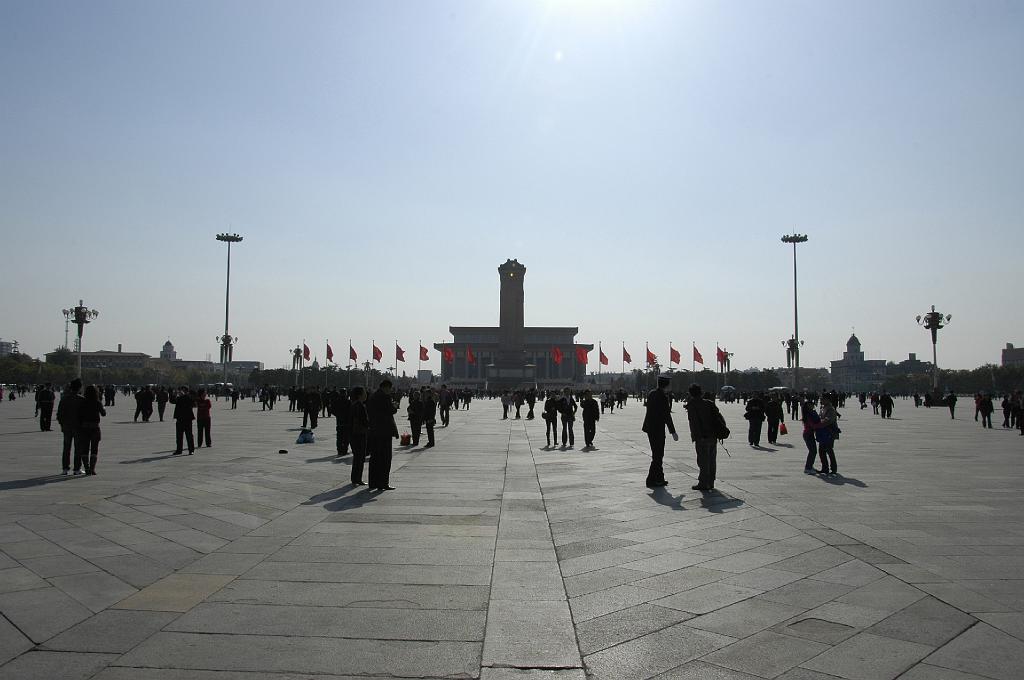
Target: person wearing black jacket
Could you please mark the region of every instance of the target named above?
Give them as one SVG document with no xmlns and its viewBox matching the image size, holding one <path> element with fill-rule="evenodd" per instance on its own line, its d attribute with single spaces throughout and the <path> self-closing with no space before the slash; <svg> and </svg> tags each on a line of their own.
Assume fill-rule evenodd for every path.
<svg viewBox="0 0 1024 680">
<path fill-rule="evenodd" d="M 422 406 L 422 421 L 426 430 L 428 441 L 424 448 L 431 448 L 435 446 L 434 429 L 436 421 L 437 401 L 434 393 L 432 389 L 425 386 L 422 390 L 421 402 Z"/>
<path fill-rule="evenodd" d="M 556 445 L 558 441 L 558 431 L 557 427 L 558 421 L 558 398 L 556 392 L 549 392 L 544 403 L 542 416 L 546 423 L 546 428 L 547 448 L 552 447 L 552 437 Z"/>
<path fill-rule="evenodd" d="M 303 401 L 303 420 L 302 427 L 306 428 L 308 419 L 310 429 L 316 429 L 318 424 L 318 419 L 322 406 L 322 401 L 319 389 L 310 387 Z"/>
<path fill-rule="evenodd" d="M 54 408 L 55 396 L 50 383 L 47 383 L 37 394 L 37 406 L 39 410 L 39 422 L 41 431 L 51 431 L 51 421 Z"/>
<path fill-rule="evenodd" d="M 423 419 L 422 408 L 422 404 L 420 400 L 420 393 L 414 390 L 409 392 L 407 411 L 411 434 L 411 442 L 413 446 L 418 446 L 422 430 Z"/>
<path fill-rule="evenodd" d="M 106 416 L 106 412 L 101 402 L 99 390 L 93 385 L 86 387 L 80 413 L 80 423 L 81 435 L 76 442 L 76 446 L 80 446 L 82 450 L 80 454 L 76 451 L 76 456 L 81 458 L 85 467 L 85 475 L 95 475 L 98 456 L 98 449 L 101 438 L 100 421 L 102 416 Z"/>
<path fill-rule="evenodd" d="M 764 413 L 767 420 L 767 436 L 769 444 L 776 445 L 780 422 L 784 420 L 784 412 L 777 396 L 773 395 L 769 400 L 764 409 Z"/>
<path fill-rule="evenodd" d="M 670 379 L 666 377 L 658 377 L 658 389 L 653 390 L 647 395 L 646 404 L 646 412 L 641 431 L 647 433 L 652 452 L 652 459 L 645 486 L 652 488 L 668 485 L 664 476 L 663 463 L 665 444 L 665 429 L 667 428 L 674 441 L 678 441 L 678 436 L 675 429 L 671 414 L 671 405 L 668 394 L 670 390 Z"/>
<path fill-rule="evenodd" d="M 351 481 L 354 486 L 366 485 L 362 479 L 367 447 L 367 443 L 369 428 L 369 421 L 365 402 L 367 398 L 365 388 L 358 386 L 352 389 L 350 403 L 348 410 L 348 421 L 349 441 L 351 445 L 353 456 L 351 474 Z"/>
<path fill-rule="evenodd" d="M 163 422 L 165 410 L 170 396 L 166 388 L 160 385 L 156 392 L 155 397 L 157 404 L 158 414 L 160 422 Z"/>
<path fill-rule="evenodd" d="M 761 434 L 762 425 L 765 419 L 765 412 L 760 398 L 755 397 L 747 401 L 744 417 L 749 421 L 748 442 L 751 447 L 759 447 Z"/>
<path fill-rule="evenodd" d="M 596 424 L 599 419 L 600 413 L 600 407 L 596 399 L 594 399 L 590 390 L 585 390 L 581 402 L 582 417 L 584 430 L 585 446 L 584 450 L 590 450 L 594 448 L 594 440 L 596 433 Z"/>
<path fill-rule="evenodd" d="M 72 380 L 63 393 L 57 408 L 57 420 L 63 435 L 62 460 L 62 470 L 64 475 L 68 475 L 71 467 L 71 451 L 74 450 L 74 474 L 78 475 L 82 473 L 81 451 L 75 440 L 81 436 L 80 427 L 80 414 L 82 402 L 82 398 L 79 394 L 83 382 L 77 378 Z"/>
<path fill-rule="evenodd" d="M 351 404 L 349 397 L 345 388 L 342 388 L 333 395 L 332 406 L 332 411 L 336 420 L 336 443 L 337 455 L 342 456 L 347 455 L 350 441 L 351 423 Z"/>
<path fill-rule="evenodd" d="M 716 404 L 708 399 L 704 398 L 701 387 L 693 383 L 689 388 L 689 398 L 685 405 L 691 437 L 695 447 L 699 472 L 697 484 L 691 488 L 700 491 L 714 491 L 717 462 L 717 440 L 729 435 L 724 420 Z"/>
<path fill-rule="evenodd" d="M 194 455 L 195 446 L 192 423 L 195 418 L 193 410 L 194 404 L 193 397 L 186 386 L 182 386 L 176 396 L 170 396 L 169 401 L 175 405 L 172 416 L 175 421 L 176 441 L 176 448 L 172 455 L 181 455 L 183 451 L 183 437 L 188 444 L 188 455 Z"/>
<path fill-rule="evenodd" d="M 578 408 L 576 401 L 572 395 L 570 388 L 565 387 L 559 403 L 559 411 L 561 415 L 562 429 L 562 448 L 565 449 L 568 441 L 568 448 L 574 447 L 574 427 L 575 415 Z"/>
<path fill-rule="evenodd" d="M 389 478 L 392 459 L 392 440 L 397 439 L 399 435 L 394 416 L 397 410 L 391 397 L 392 385 L 391 380 L 382 380 L 379 388 L 367 401 L 367 412 L 369 423 L 369 452 L 370 456 L 369 473 L 369 486 L 371 490 L 395 490 L 389 483 Z"/>
</svg>

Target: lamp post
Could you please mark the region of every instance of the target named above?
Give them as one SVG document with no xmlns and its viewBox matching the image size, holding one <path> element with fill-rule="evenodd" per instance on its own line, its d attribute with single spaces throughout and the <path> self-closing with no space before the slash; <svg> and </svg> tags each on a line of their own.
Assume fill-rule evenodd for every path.
<svg viewBox="0 0 1024 680">
<path fill-rule="evenodd" d="M 922 316 L 920 315 L 916 317 L 917 323 L 926 329 L 930 331 L 933 348 L 933 393 L 938 394 L 938 377 L 937 354 L 937 335 L 939 330 L 949 325 L 951 319 L 951 315 L 945 315 L 935 310 L 935 306 L 931 305 L 931 311 Z"/>
<path fill-rule="evenodd" d="M 803 344 L 799 339 L 798 312 L 797 271 L 797 245 L 808 241 L 808 236 L 795 233 L 790 235 L 784 235 L 781 239 L 782 242 L 792 244 L 793 248 L 794 316 L 794 332 L 790 346 L 792 351 L 793 367 L 793 377 L 794 391 L 799 393 L 799 348 Z"/>
<path fill-rule="evenodd" d="M 216 235 L 216 240 L 227 243 L 227 269 L 226 284 L 225 307 L 225 325 L 223 335 L 216 338 L 220 343 L 220 352 L 221 362 L 223 366 L 223 382 L 226 387 L 227 381 L 227 364 L 232 360 L 233 344 L 238 339 L 231 336 L 228 329 L 229 309 L 230 277 L 230 266 L 231 244 L 241 242 L 244 238 L 237 234 L 220 233 Z"/>
<path fill-rule="evenodd" d="M 73 314 L 72 310 L 68 309 L 63 309 L 62 312 L 65 317 L 65 340 L 63 345 L 64 349 L 68 349 L 69 325 L 72 319 Z"/>
<path fill-rule="evenodd" d="M 798 341 L 795 336 L 787 340 L 782 341 L 782 345 L 786 348 L 787 364 L 787 368 L 794 368 L 794 363 L 798 360 L 800 346 L 804 345 L 803 341 Z M 796 370 L 794 369 L 794 391 L 796 391 L 796 387 L 795 380 Z"/>
<path fill-rule="evenodd" d="M 82 376 L 82 341 L 84 326 L 98 317 L 99 313 L 97 310 L 86 308 L 82 300 L 80 300 L 78 306 L 68 309 L 61 310 L 65 317 L 77 326 L 77 376 L 80 380 Z"/>
</svg>

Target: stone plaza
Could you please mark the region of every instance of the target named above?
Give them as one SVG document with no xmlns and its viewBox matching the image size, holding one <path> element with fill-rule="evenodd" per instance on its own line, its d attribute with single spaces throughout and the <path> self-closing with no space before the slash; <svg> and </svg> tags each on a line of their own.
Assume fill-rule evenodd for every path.
<svg viewBox="0 0 1024 680">
<path fill-rule="evenodd" d="M 411 677 L 510 680 L 552 679 L 793 680 L 1014 680 L 1024 677 L 1024 505 L 1021 498 L 1024 439 L 1011 430 L 982 430 L 965 407 L 957 418 L 898 399 L 894 420 L 884 421 L 851 403 L 843 412 L 836 480 L 802 474 L 805 451 L 796 423 L 779 446 L 751 449 L 739 405 L 722 406 L 733 435 L 719 452 L 717 494 L 690 491 L 697 474 L 682 407 L 674 407 L 681 442 L 669 444 L 665 460 L 669 486 L 654 492 L 643 485 L 649 458 L 639 401 L 601 419 L 593 452 L 545 448 L 543 419 L 502 421 L 499 401 L 477 400 L 438 432 L 436 449 L 396 449 L 391 492 L 375 493 L 349 485 L 349 458 L 335 456 L 333 419 L 322 419 L 315 444 L 295 445 L 300 416 L 242 401 L 235 412 L 215 402 L 212 448 L 173 458 L 173 422 L 133 424 L 131 400 L 122 398 L 105 419 L 97 477 L 61 477 L 59 432 L 39 433 L 30 398 L 0 404 L 0 679 L 192 680 L 274 680 Z"/>
</svg>

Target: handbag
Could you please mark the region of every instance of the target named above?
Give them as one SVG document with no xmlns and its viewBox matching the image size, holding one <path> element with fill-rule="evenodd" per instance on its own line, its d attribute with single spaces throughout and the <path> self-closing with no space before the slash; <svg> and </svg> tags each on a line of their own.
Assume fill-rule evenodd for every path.
<svg viewBox="0 0 1024 680">
<path fill-rule="evenodd" d="M 786 425 L 785 422 L 781 422 L 780 425 L 779 430 L 779 434 L 782 435 L 786 435 L 788 434 L 788 430 Z"/>
</svg>

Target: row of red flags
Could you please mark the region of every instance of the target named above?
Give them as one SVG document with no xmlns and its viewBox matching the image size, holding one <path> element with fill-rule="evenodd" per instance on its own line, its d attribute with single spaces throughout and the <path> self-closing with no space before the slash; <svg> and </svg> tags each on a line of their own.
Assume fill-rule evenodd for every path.
<svg viewBox="0 0 1024 680">
<path fill-rule="evenodd" d="M 589 352 L 584 346 L 575 346 L 575 356 L 577 363 L 588 364 Z M 729 361 L 730 353 L 716 345 L 717 364 L 724 365 Z M 442 351 L 443 361 L 453 364 L 455 357 L 453 346 L 445 345 Z M 554 346 L 552 350 L 552 357 L 555 364 L 560 365 L 565 357 L 561 347 Z M 681 364 L 681 353 L 670 344 L 670 364 Z M 373 342 L 372 347 L 372 359 L 379 363 L 383 357 L 383 351 Z M 658 363 L 657 355 L 646 346 L 646 361 L 649 366 Z M 693 362 L 704 365 L 703 357 L 697 347 L 692 345 Z M 396 342 L 395 347 L 395 360 L 405 362 L 405 351 Z M 419 350 L 419 361 L 429 361 L 429 350 L 420 343 Z M 475 364 L 476 358 L 471 346 L 466 344 L 466 358 L 468 363 Z M 599 346 L 599 361 L 601 365 L 609 365 L 609 358 Z M 329 363 L 334 361 L 334 352 L 328 340 L 326 347 L 326 356 Z M 631 356 L 623 345 L 622 350 L 622 362 L 632 364 Z M 303 359 L 310 361 L 311 353 L 309 346 L 303 341 Z M 358 355 L 350 343 L 349 360 L 353 362 L 357 361 Z"/>
</svg>

